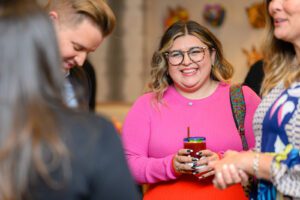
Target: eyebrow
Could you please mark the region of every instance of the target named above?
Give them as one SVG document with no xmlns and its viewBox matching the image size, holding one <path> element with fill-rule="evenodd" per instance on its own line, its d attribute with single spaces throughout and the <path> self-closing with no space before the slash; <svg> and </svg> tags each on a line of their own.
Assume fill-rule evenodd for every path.
<svg viewBox="0 0 300 200">
<path fill-rule="evenodd" d="M 97 49 L 89 49 L 83 45 L 80 44 L 76 42 L 72 42 L 72 44 L 78 46 L 78 47 L 83 49 L 84 50 L 88 52 L 93 52 Z"/>
<path fill-rule="evenodd" d="M 194 46 L 190 47 L 187 51 L 188 51 L 194 48 L 208 48 L 204 46 Z M 168 51 L 170 52 L 181 51 L 184 51 L 181 49 L 177 49 L 173 50 Z"/>
<path fill-rule="evenodd" d="M 88 49 L 86 47 L 76 42 L 73 42 L 72 40 L 72 44 L 79 47 L 79 48 L 86 49 Z"/>
</svg>

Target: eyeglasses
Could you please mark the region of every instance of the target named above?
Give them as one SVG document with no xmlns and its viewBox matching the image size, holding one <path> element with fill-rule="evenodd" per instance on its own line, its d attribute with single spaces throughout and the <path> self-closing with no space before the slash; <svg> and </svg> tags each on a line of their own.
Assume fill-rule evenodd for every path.
<svg viewBox="0 0 300 200">
<path fill-rule="evenodd" d="M 186 51 L 176 50 L 168 52 L 165 53 L 167 59 L 170 64 L 176 66 L 182 64 L 182 63 L 184 60 L 185 53 L 187 53 L 188 56 L 191 61 L 195 63 L 199 62 L 203 60 L 205 55 L 205 49 L 207 49 L 207 47 L 193 47 Z"/>
</svg>

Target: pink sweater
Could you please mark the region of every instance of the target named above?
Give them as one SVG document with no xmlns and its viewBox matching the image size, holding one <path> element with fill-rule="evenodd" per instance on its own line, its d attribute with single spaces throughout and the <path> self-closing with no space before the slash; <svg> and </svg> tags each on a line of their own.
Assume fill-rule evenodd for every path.
<svg viewBox="0 0 300 200">
<path fill-rule="evenodd" d="M 190 100 L 180 95 L 173 86 L 170 86 L 163 96 L 164 104 L 153 105 L 153 93 L 148 93 L 138 98 L 129 112 L 125 120 L 123 128 L 122 137 L 126 156 L 132 173 L 135 179 L 139 183 L 154 183 L 176 179 L 172 166 L 172 159 L 179 149 L 183 148 L 183 138 L 187 136 L 187 127 L 190 127 L 191 136 L 206 136 L 207 148 L 215 152 L 223 152 L 229 149 L 238 150 L 242 150 L 242 145 L 241 140 L 236 128 L 232 114 L 229 96 L 229 85 L 224 83 L 220 83 L 215 92 L 208 97 L 197 100 Z M 252 127 L 252 121 L 255 110 L 260 102 L 260 98 L 248 87 L 244 85 L 243 89 L 246 105 L 245 132 L 249 147 L 254 147 L 254 137 Z"/>
</svg>

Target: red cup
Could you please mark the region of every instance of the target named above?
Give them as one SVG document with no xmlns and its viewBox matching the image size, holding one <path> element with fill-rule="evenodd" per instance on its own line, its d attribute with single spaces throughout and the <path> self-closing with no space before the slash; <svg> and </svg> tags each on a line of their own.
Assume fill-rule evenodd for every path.
<svg viewBox="0 0 300 200">
<path fill-rule="evenodd" d="M 206 149 L 206 138 L 204 137 L 190 137 L 188 138 L 184 138 L 184 148 L 186 149 L 190 149 L 194 151 L 190 153 L 191 156 L 196 158 L 201 159 L 201 156 L 195 154 L 198 152 Z M 206 173 L 207 172 L 201 172 L 196 174 L 193 176 L 199 177 Z M 195 171 L 199 171 L 202 167 L 203 168 L 207 166 L 197 166 L 195 169 Z M 191 165 L 194 163 L 190 163 Z"/>
<path fill-rule="evenodd" d="M 202 150 L 205 150 L 206 148 L 206 138 L 204 137 L 187 137 L 189 138 L 184 138 L 184 148 L 186 149 L 190 149 L 194 151 L 189 154 L 193 157 L 200 158 L 201 156 L 196 155 L 196 153 Z"/>
</svg>

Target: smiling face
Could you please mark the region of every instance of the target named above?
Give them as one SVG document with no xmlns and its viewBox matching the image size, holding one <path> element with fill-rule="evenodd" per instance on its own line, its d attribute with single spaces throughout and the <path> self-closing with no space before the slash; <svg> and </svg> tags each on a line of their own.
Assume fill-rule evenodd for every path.
<svg viewBox="0 0 300 200">
<path fill-rule="evenodd" d="M 269 3 L 268 10 L 270 15 L 273 19 L 274 30 L 274 34 L 277 39 L 281 39 L 288 42 L 295 43 L 293 44 L 298 43 L 300 44 L 300 25 L 299 21 L 300 17 L 300 1 L 298 0 L 271 0 Z"/>
<path fill-rule="evenodd" d="M 84 19 L 78 24 L 67 24 L 66 22 L 62 23 L 55 15 L 50 17 L 53 19 L 57 35 L 60 51 L 63 61 L 63 67 L 66 71 L 75 66 L 82 66 L 88 54 L 88 53 L 92 52 L 96 50 L 103 40 L 103 36 L 101 32 L 97 26 L 88 18 Z"/>
<path fill-rule="evenodd" d="M 209 48 L 198 38 L 192 35 L 184 35 L 175 39 L 173 44 L 169 50 L 170 53 L 174 52 L 179 51 L 183 52 L 184 56 L 182 63 L 178 65 L 173 65 L 168 61 L 168 72 L 174 83 L 175 88 L 182 93 L 192 93 L 197 92 L 200 88 L 208 86 L 212 81 L 210 77 L 211 71 L 211 67 L 214 62 L 215 56 L 215 52 L 213 51 L 210 52 Z M 198 62 L 192 60 L 189 58 L 193 58 L 193 51 L 199 47 L 203 50 L 204 55 L 203 59 Z M 168 59 L 170 62 L 170 57 Z"/>
</svg>

